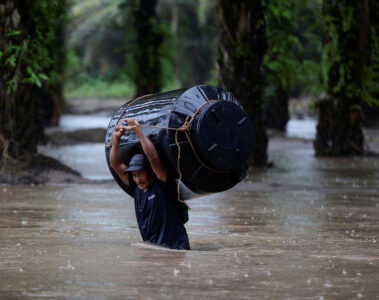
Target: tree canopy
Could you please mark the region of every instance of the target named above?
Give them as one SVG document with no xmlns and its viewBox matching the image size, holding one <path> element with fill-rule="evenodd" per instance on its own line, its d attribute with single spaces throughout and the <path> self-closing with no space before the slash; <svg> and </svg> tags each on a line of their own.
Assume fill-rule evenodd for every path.
<svg viewBox="0 0 379 300">
<path fill-rule="evenodd" d="M 257 129 L 257 144 L 261 146 L 260 161 L 267 161 L 267 138 L 264 127 L 270 125 L 268 121 L 280 117 L 274 128 L 284 129 L 288 118 L 288 102 L 290 96 L 311 95 L 318 99 L 319 113 L 327 119 L 341 119 L 342 128 L 350 128 L 353 123 L 357 130 L 352 134 L 333 129 L 320 119 L 320 133 L 315 144 L 316 153 L 351 153 L 363 152 L 363 135 L 361 129 L 360 113 L 379 106 L 378 73 L 379 67 L 377 2 L 373 1 L 331 0 L 272 0 L 237 1 L 209 0 L 65 0 L 18 1 L 0 0 L 0 7 L 0 112 L 0 151 L 2 156 L 18 157 L 34 151 L 43 134 L 43 126 L 57 121 L 59 103 L 63 101 L 62 87 L 65 86 L 66 96 L 127 97 L 204 83 L 221 85 L 233 92 L 248 111 Z M 332 135 L 343 137 L 347 142 L 342 151 L 331 151 Z"/>
<path fill-rule="evenodd" d="M 3 20 L 0 24 L 1 41 L 0 46 L 0 131 L 0 157 L 21 157 L 26 153 L 35 152 L 37 144 L 42 135 L 43 124 L 51 118 L 54 102 L 61 101 L 62 74 L 64 62 L 63 45 L 64 36 L 63 32 L 66 4 L 64 0 L 18 1 L 8 1 L 2 0 L 0 4 L 0 19 Z"/>
</svg>

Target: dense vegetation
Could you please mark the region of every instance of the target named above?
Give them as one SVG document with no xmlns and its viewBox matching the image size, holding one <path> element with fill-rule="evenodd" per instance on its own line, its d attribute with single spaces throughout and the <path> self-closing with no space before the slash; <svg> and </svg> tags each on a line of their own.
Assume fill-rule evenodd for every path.
<svg viewBox="0 0 379 300">
<path fill-rule="evenodd" d="M 318 21 L 321 7 L 318 1 L 294 0 L 283 1 L 281 0 L 275 0 L 266 2 L 265 9 L 265 15 L 267 23 L 266 30 L 266 34 L 268 41 L 268 48 L 264 57 L 264 73 L 266 78 L 264 110 L 265 112 L 265 125 L 269 128 L 284 130 L 289 119 L 288 105 L 290 96 L 295 97 L 307 96 L 307 94 L 314 93 L 319 89 L 318 78 L 318 71 L 321 54 L 321 33 Z"/>
<path fill-rule="evenodd" d="M 252 119 L 255 131 L 255 142 L 253 152 L 253 158 L 255 165 L 266 165 L 267 161 L 267 154 L 268 138 L 264 127 L 262 115 L 264 84 L 264 75 L 262 71 L 263 58 L 267 48 L 267 41 L 265 31 L 265 24 L 263 7 L 260 0 L 248 1 L 236 1 L 220 0 L 218 7 L 218 14 L 221 30 L 221 37 L 220 41 L 218 66 L 220 79 L 220 83 L 234 94 L 245 108 Z"/>
<path fill-rule="evenodd" d="M 284 129 L 289 117 L 288 102 L 290 96 L 309 95 L 316 99 L 320 117 L 315 148 L 319 155 L 364 154 L 364 139 L 361 127 L 361 114 L 369 115 L 378 105 L 378 64 L 379 66 L 377 1 L 293 0 L 240 0 L 236 1 L 216 0 L 56 0 L 26 1 L 0 0 L 0 154 L 2 159 L 9 157 L 19 158 L 36 151 L 36 146 L 43 134 L 43 126 L 56 123 L 63 103 L 63 84 L 66 97 L 126 97 L 204 83 L 210 83 L 223 86 L 234 93 L 250 114 L 256 129 L 256 147 L 253 158 L 257 165 L 265 165 L 267 161 L 267 138 L 265 127 Z"/>
<path fill-rule="evenodd" d="M 322 83 L 327 95 L 318 102 L 319 116 L 319 122 L 315 144 L 316 155 L 331 155 L 360 154 L 364 153 L 364 138 L 361 123 L 361 114 L 364 104 L 373 105 L 378 103 L 378 38 L 375 29 L 375 2 L 367 0 L 361 1 L 339 1 L 323 0 L 324 32 L 321 71 Z"/>
<path fill-rule="evenodd" d="M 62 99 L 62 79 L 64 63 L 64 28 L 66 4 L 64 0 L 18 1 L 9 1 L 2 0 L 0 4 L 0 111 L 0 158 L 20 158 L 36 151 L 36 147 L 43 134 L 43 128 L 44 124 L 57 123 L 57 112 L 55 111 Z"/>
<path fill-rule="evenodd" d="M 163 90 L 192 86 L 196 84 L 211 82 L 217 85 L 215 65 L 217 52 L 218 32 L 218 25 L 216 16 L 214 12 L 216 1 L 194 0 L 169 1 L 165 0 L 157 1 L 154 12 L 149 22 L 141 22 L 150 26 L 153 34 L 146 34 L 136 31 L 145 29 L 137 25 L 139 12 L 145 1 L 115 0 L 117 1 L 78 0 L 72 2 L 70 8 L 71 21 L 68 26 L 67 33 L 68 58 L 66 88 L 66 95 L 71 98 L 90 97 L 131 97 L 142 92 L 136 92 L 137 86 L 141 81 L 146 81 L 140 76 L 140 72 L 150 73 L 139 65 L 139 56 L 143 64 L 155 59 L 149 53 L 155 54 L 159 59 L 159 70 L 154 72 L 155 80 L 159 80 Z M 159 38 L 159 45 L 152 37 Z M 149 7 L 153 7 L 151 3 L 146 2 Z M 149 52 L 147 45 L 151 45 Z"/>
</svg>

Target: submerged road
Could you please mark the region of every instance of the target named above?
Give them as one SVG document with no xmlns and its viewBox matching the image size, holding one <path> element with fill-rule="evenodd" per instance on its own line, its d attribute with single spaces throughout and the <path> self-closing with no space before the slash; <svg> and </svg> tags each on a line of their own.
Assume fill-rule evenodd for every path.
<svg viewBox="0 0 379 300">
<path fill-rule="evenodd" d="M 314 158 L 311 142 L 293 141 L 277 137 L 270 142 L 270 157 L 276 165 L 267 171 L 251 171 L 249 178 L 232 190 L 191 200 L 190 220 L 187 225 L 192 251 L 168 250 L 142 243 L 136 223 L 132 200 L 115 183 L 36 186 L 0 186 L 0 299 L 377 299 L 379 295 L 379 248 L 378 244 L 379 224 L 379 158 Z"/>
</svg>

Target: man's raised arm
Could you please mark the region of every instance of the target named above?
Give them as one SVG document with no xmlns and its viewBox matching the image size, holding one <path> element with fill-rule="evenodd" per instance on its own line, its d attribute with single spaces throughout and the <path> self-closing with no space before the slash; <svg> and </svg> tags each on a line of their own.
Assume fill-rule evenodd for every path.
<svg viewBox="0 0 379 300">
<path fill-rule="evenodd" d="M 126 126 L 122 125 L 116 125 L 113 132 L 111 144 L 110 157 L 110 165 L 112 168 L 118 175 L 123 181 L 126 185 L 130 185 L 129 180 L 129 176 L 128 174 L 124 174 L 124 172 L 127 168 L 127 167 L 122 161 L 122 159 L 120 149 L 120 141 L 121 137 L 127 129 Z"/>
<path fill-rule="evenodd" d="M 128 118 L 124 120 L 128 125 L 125 130 L 133 130 L 136 134 L 139 139 L 141 145 L 144 152 L 147 157 L 154 172 L 158 179 L 162 181 L 162 182 L 166 182 L 167 178 L 167 170 L 162 161 L 154 145 L 151 141 L 143 132 L 138 121 L 134 118 Z"/>
</svg>

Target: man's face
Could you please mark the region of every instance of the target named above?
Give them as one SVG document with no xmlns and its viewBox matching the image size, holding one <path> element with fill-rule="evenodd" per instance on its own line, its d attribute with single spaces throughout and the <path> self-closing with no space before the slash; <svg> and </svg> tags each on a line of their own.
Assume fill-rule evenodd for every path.
<svg viewBox="0 0 379 300">
<path fill-rule="evenodd" d="M 144 190 L 146 190 L 150 185 L 153 181 L 153 176 L 143 168 L 141 168 L 141 169 L 133 171 L 131 171 L 133 180 L 134 180 L 139 189 Z"/>
</svg>

